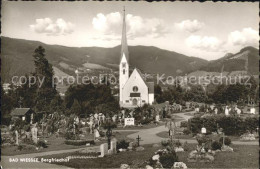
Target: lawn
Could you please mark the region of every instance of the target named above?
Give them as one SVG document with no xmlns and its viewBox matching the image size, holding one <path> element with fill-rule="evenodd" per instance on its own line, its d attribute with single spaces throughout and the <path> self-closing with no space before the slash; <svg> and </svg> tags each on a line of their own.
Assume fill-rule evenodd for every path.
<svg viewBox="0 0 260 169">
<path fill-rule="evenodd" d="M 52 151 L 59 150 L 74 149 L 87 147 L 84 145 L 80 146 L 68 145 L 64 143 L 65 139 L 66 138 L 60 137 L 56 138 L 55 136 L 51 136 L 51 137 L 46 138 L 48 147 L 46 148 L 41 149 L 37 150 L 32 146 L 29 147 L 31 148 L 25 149 L 20 150 L 22 151 L 18 151 L 18 147 L 13 145 L 14 146 L 2 147 L 1 146 L 1 151 L 2 155 L 10 156 L 14 155 L 27 154 L 34 153 Z M 116 131 L 112 133 L 112 137 L 116 137 L 118 141 L 119 140 L 125 139 L 131 141 L 132 141 L 131 139 L 126 137 L 127 135 L 135 133 L 134 131 L 130 131 L 116 132 Z M 103 143 L 107 141 L 105 140 L 101 140 L 103 141 L 97 142 L 96 141 L 95 146 Z M 89 135 L 88 138 L 88 139 L 93 138 L 93 135 Z"/>
<path fill-rule="evenodd" d="M 187 164 L 188 168 L 258 168 L 259 164 L 258 165 L 259 150 L 258 146 L 235 145 L 231 145 L 234 149 L 234 153 L 228 152 L 222 152 L 216 153 L 215 160 L 211 163 L 191 163 L 187 162 L 187 158 L 190 151 L 194 150 L 197 144 L 189 144 L 189 152 L 179 152 L 177 153 L 179 160 Z M 55 164 L 64 165 L 68 167 L 79 168 L 119 168 L 121 164 L 127 164 L 131 166 L 131 168 L 144 168 L 146 164 L 145 161 L 152 157 L 152 156 L 156 150 L 162 147 L 155 148 L 150 145 L 145 145 L 145 150 L 138 152 L 134 151 L 126 152 L 122 152 L 114 155 L 108 156 L 103 157 L 105 158 L 85 159 L 72 159 L 66 163 L 60 163 L 56 162 Z M 72 153 L 67 153 L 55 155 L 45 156 L 42 158 L 65 158 L 72 155 L 79 156 L 84 156 L 84 154 L 77 152 Z"/>
<path fill-rule="evenodd" d="M 118 153 L 110 156 L 106 156 L 102 158 L 88 159 L 70 159 L 70 161 L 69 162 L 65 162 L 55 163 L 53 164 L 63 165 L 74 168 L 120 168 L 121 163 L 122 164 L 127 164 L 131 166 L 131 168 L 136 168 L 140 167 L 144 168 L 146 164 L 143 163 L 150 158 L 158 148 L 151 147 L 153 146 L 151 145 L 144 145 L 145 150 L 143 151 L 135 152 L 137 151 L 124 152 Z M 61 158 L 65 158 L 69 156 L 84 156 L 87 154 L 76 152 L 72 153 L 67 153 L 55 155 L 45 156 L 42 158 L 55 158 L 59 159 Z M 37 158 L 41 158 L 43 157 L 39 157 Z"/>
</svg>

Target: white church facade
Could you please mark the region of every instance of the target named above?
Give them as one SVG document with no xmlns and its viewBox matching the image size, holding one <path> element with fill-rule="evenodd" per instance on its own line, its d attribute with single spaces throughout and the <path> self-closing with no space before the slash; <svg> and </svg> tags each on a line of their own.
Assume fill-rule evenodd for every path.
<svg viewBox="0 0 260 169">
<path fill-rule="evenodd" d="M 129 75 L 129 55 L 127 43 L 126 30 L 125 16 L 125 12 L 124 10 L 123 21 L 122 37 L 121 44 L 121 53 L 119 67 L 119 101 L 120 107 L 124 107 L 128 108 L 133 107 L 140 107 L 144 105 L 145 104 L 149 104 L 151 105 L 154 101 L 154 82 L 147 82 L 146 79 L 139 69 L 135 68 L 130 76 Z"/>
</svg>

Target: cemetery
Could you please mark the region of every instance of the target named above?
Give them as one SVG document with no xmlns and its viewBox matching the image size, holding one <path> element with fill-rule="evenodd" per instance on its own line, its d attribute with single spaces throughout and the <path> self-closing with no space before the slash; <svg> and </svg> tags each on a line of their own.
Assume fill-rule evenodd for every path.
<svg viewBox="0 0 260 169">
<path fill-rule="evenodd" d="M 202 85 L 196 85 L 182 86 L 176 82 L 171 86 L 160 85 L 146 79 L 139 69 L 134 68 L 129 76 L 130 68 L 128 63 L 129 59 L 126 31 L 125 15 L 124 13 L 121 51 L 119 69 L 116 73 L 110 72 L 119 75 L 119 85 L 101 83 L 75 84 L 67 86 L 66 92 L 61 95 L 53 83 L 54 72 L 52 66 L 45 57 L 45 49 L 41 46 L 37 47 L 33 54 L 35 70 L 31 73 L 37 77 L 46 77 L 45 83 L 40 88 L 36 83 L 30 86 L 29 81 L 17 87 L 11 87 L 6 94 L 1 87 L 1 93 L 3 100 L 1 134 L 1 154 L 4 162 L 3 167 L 13 164 L 7 159 L 12 158 L 29 157 L 41 159 L 67 159 L 60 161 L 53 161 L 43 160 L 42 164 L 46 169 L 50 166 L 56 168 L 68 167 L 73 168 L 118 168 L 122 169 L 141 168 L 149 169 L 164 168 L 176 169 L 181 168 L 259 168 L 259 107 L 254 104 L 259 102 L 258 95 L 259 91 L 257 83 L 253 76 L 249 78 L 253 87 L 244 86 L 239 84 L 214 85 L 211 90 L 204 89 Z M 27 168 L 34 168 L 33 164 L 29 163 Z M 108 77 L 103 77 L 100 81 L 106 81 Z M 75 68 L 75 72 L 78 76 L 79 71 Z"/>
</svg>

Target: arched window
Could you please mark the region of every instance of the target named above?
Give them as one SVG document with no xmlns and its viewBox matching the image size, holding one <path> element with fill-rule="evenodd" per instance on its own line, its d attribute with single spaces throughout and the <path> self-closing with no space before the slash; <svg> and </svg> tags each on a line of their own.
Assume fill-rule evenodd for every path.
<svg viewBox="0 0 260 169">
<path fill-rule="evenodd" d="M 125 74 L 125 69 L 123 69 L 123 74 Z"/>
<path fill-rule="evenodd" d="M 138 87 L 136 86 L 133 87 L 133 92 L 138 92 Z"/>
</svg>

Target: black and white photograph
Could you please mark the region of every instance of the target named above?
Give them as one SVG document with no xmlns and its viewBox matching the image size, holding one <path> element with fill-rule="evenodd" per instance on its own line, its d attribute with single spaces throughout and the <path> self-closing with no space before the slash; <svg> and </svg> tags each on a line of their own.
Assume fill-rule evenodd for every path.
<svg viewBox="0 0 260 169">
<path fill-rule="evenodd" d="M 259 2 L 238 2 L 154 1 L 14 1 L 2 0 L 1 5 L 1 140 L 1 156 L 0 167 L 4 169 L 57 169 L 61 168 L 74 169 L 85 168 L 142 169 L 182 169 L 195 168 L 216 169 L 259 168 Z"/>
</svg>

